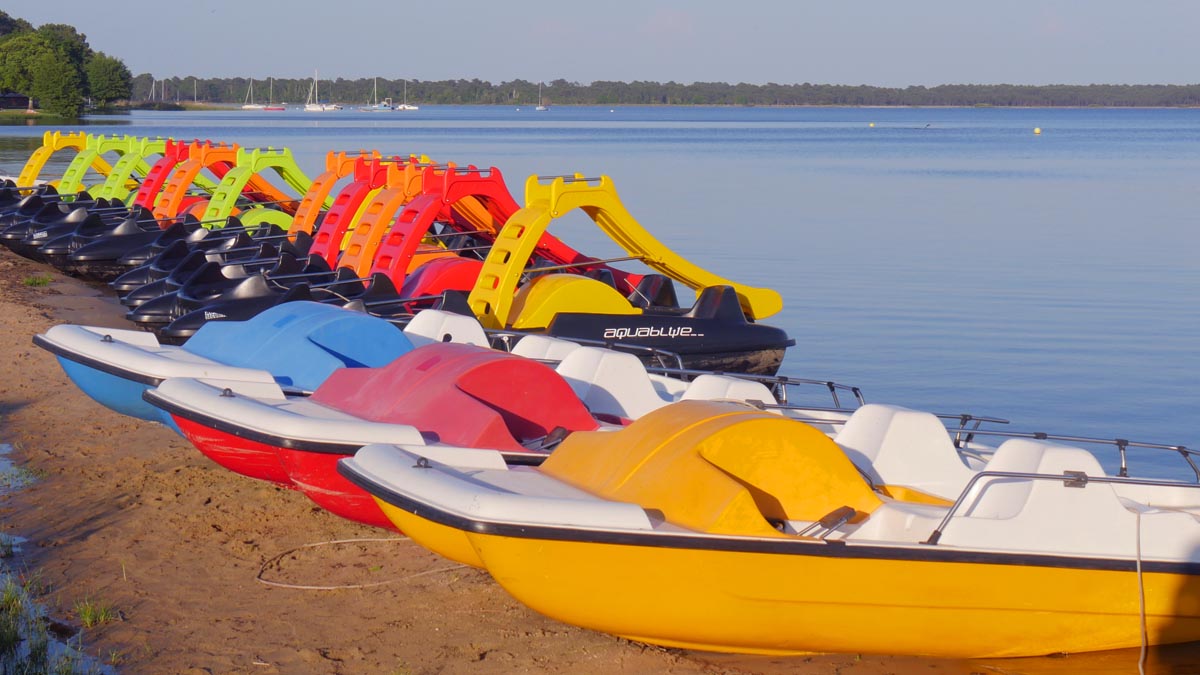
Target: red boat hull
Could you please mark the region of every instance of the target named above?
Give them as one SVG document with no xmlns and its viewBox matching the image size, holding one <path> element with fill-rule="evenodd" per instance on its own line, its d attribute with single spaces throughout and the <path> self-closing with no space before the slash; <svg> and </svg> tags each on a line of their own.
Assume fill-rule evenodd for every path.
<svg viewBox="0 0 1200 675">
<path fill-rule="evenodd" d="M 291 488 L 295 487 L 280 462 L 277 447 L 253 441 L 220 431 L 177 415 L 171 416 L 187 439 L 205 455 L 223 467 L 242 475 L 279 484 Z"/>
<path fill-rule="evenodd" d="M 341 476 L 336 469 L 337 460 L 351 455 L 322 453 L 284 448 L 279 448 L 278 458 L 294 487 L 302 492 L 316 504 L 336 515 L 355 522 L 398 532 L 395 525 L 387 519 L 373 497 Z"/>
<path fill-rule="evenodd" d="M 186 438 L 206 456 L 225 468 L 244 476 L 275 483 L 288 488 L 300 490 L 316 504 L 340 517 L 364 524 L 396 531 L 396 526 L 389 521 L 371 496 L 341 476 L 336 469 L 337 460 L 351 455 L 297 450 L 245 439 L 178 416 L 173 416 Z"/>
</svg>

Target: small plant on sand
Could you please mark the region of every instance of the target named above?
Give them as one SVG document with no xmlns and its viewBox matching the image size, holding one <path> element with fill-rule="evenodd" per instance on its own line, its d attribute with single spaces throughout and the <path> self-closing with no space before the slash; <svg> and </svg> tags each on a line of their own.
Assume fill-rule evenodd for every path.
<svg viewBox="0 0 1200 675">
<path fill-rule="evenodd" d="M 23 604 L 19 595 L 19 589 L 10 576 L 0 593 L 0 655 L 6 656 L 15 652 L 22 639 L 20 633 L 22 608 Z"/>
<path fill-rule="evenodd" d="M 52 639 L 48 622 L 43 609 L 33 599 L 43 588 L 37 575 L 17 575 L 10 572 L 0 572 L 0 673 L 7 675 L 97 675 L 106 672 L 99 663 L 84 656 L 79 638 L 62 643 Z"/>
<path fill-rule="evenodd" d="M 0 489 L 9 490 L 19 490 L 32 484 L 38 480 L 45 477 L 44 472 L 20 466 L 8 466 L 0 470 Z"/>
<path fill-rule="evenodd" d="M 38 274 L 29 277 L 25 277 L 22 281 L 23 284 L 28 287 L 46 287 L 54 280 L 49 274 Z"/>
<path fill-rule="evenodd" d="M 13 539 L 9 535 L 0 534 L 0 559 L 12 558 L 15 552 L 15 544 Z"/>
<path fill-rule="evenodd" d="M 34 673 L 45 672 L 49 657 L 49 637 L 45 620 L 31 599 L 29 585 L 19 583 L 13 575 L 5 574 L 3 584 L 0 588 L 0 670 L 6 673 Z"/>
<path fill-rule="evenodd" d="M 115 609 L 107 601 L 86 597 L 74 604 L 74 611 L 84 628 L 92 628 L 115 620 L 117 616 Z"/>
<path fill-rule="evenodd" d="M 98 672 L 94 666 L 85 664 L 82 657 L 77 649 L 81 648 L 81 645 L 67 643 L 71 649 L 59 655 L 48 672 L 53 675 L 89 675 Z"/>
</svg>

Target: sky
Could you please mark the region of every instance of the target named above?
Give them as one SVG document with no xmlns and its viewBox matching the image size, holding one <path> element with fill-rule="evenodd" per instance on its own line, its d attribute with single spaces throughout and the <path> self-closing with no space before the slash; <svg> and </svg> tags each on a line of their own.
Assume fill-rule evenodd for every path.
<svg viewBox="0 0 1200 675">
<path fill-rule="evenodd" d="M 319 68 L 322 78 L 459 79 L 593 82 L 599 80 L 679 82 L 814 83 L 895 86 L 967 83 L 1062 84 L 1188 84 L 1200 82 L 1200 2 L 1189 0 L 1009 0 L 1005 2 L 860 0 L 606 0 L 586 2 L 535 0 L 437 0 L 418 3 L 403 0 L 124 0 L 117 4 L 98 2 L 39 2 L 4 10 L 33 24 L 69 23 L 86 35 L 93 48 L 123 59 L 135 75 L 221 77 L 306 77 Z"/>
</svg>

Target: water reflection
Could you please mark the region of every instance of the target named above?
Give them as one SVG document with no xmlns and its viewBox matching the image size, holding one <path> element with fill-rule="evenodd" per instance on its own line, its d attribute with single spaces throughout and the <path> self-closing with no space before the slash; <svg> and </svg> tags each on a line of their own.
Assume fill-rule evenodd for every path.
<svg viewBox="0 0 1200 675">
<path fill-rule="evenodd" d="M 87 118 L 65 122 L 58 118 L 38 117 L 34 116 L 28 117 L 23 117 L 11 115 L 0 115 L 0 127 L 40 127 L 49 130 L 60 129 L 66 127 L 73 128 L 95 126 L 119 126 L 123 124 L 132 124 L 131 120 L 122 121 L 118 119 L 110 118 L 103 119 Z"/>
</svg>

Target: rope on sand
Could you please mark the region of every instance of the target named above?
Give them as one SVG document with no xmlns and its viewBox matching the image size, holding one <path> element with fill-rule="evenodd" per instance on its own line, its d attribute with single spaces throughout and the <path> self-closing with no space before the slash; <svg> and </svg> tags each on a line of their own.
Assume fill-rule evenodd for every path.
<svg viewBox="0 0 1200 675">
<path fill-rule="evenodd" d="M 383 538 L 365 538 L 330 540 L 306 544 L 286 550 L 274 556 L 263 562 L 255 579 L 259 582 L 270 586 L 300 590 L 335 590 L 368 588 L 402 582 L 424 576 L 445 572 L 467 567 L 460 564 L 419 572 L 401 577 L 372 583 L 322 586 L 293 584 L 269 580 L 265 576 L 269 567 L 277 563 L 287 556 L 304 549 L 333 545 L 353 543 L 395 542 L 412 541 L 407 536 Z"/>
</svg>

